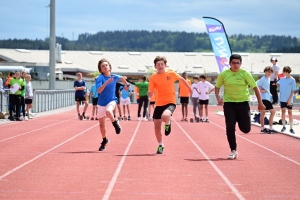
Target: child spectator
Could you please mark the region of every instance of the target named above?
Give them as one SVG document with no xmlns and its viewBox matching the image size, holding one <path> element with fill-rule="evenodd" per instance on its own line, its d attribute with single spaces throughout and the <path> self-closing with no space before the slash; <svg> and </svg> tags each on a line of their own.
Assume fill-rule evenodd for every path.
<svg viewBox="0 0 300 200">
<path fill-rule="evenodd" d="M 33 94 L 33 90 L 32 85 L 30 81 L 31 81 L 31 75 L 27 74 L 29 75 L 26 75 L 26 87 L 25 100 L 27 116 L 25 116 L 25 120 L 27 121 L 28 119 L 32 119 L 31 110 L 32 106 Z"/>
<path fill-rule="evenodd" d="M 182 81 L 179 82 L 178 93 L 178 97 L 180 98 L 180 102 L 182 107 L 182 117 L 181 121 L 188 121 L 187 117 L 188 115 L 188 109 L 189 99 L 191 94 L 189 93 L 189 89 L 187 89 Z M 182 76 L 191 87 L 191 81 L 187 79 L 187 73 L 183 71 Z"/>
<path fill-rule="evenodd" d="M 290 74 L 292 70 L 291 69 L 289 66 L 285 66 L 283 69 L 283 73 L 284 77 L 280 79 L 277 83 L 278 86 L 280 86 L 280 98 L 279 96 L 280 102 L 281 112 L 283 128 L 282 127 L 281 132 L 285 132 L 286 130 L 286 126 L 285 128 L 286 122 L 285 116 L 286 110 L 287 108 L 288 110 L 289 119 L 290 129 L 289 133 L 295 134 L 294 130 L 293 129 L 293 117 L 292 113 L 293 101 L 294 92 L 296 89 L 296 82 L 295 80 Z"/>
<path fill-rule="evenodd" d="M 209 122 L 208 115 L 208 109 L 209 99 L 209 95 L 213 90 L 214 92 L 214 86 L 206 80 L 206 76 L 205 75 L 201 75 L 200 77 L 200 81 L 197 86 L 198 86 L 197 88 L 199 95 L 199 100 L 200 108 L 199 112 L 200 116 L 200 122 Z M 203 108 L 205 105 L 205 109 L 206 119 L 204 120 Z"/>
<path fill-rule="evenodd" d="M 127 120 L 131 120 L 130 113 L 130 107 L 129 109 L 130 101 L 130 96 L 132 93 L 129 87 L 130 87 L 130 85 L 126 85 L 120 88 L 120 103 L 122 107 L 123 105 L 123 109 L 124 119 L 126 118 L 126 111 L 125 107 L 126 105 L 128 116 Z"/>
<path fill-rule="evenodd" d="M 199 79 L 199 77 L 198 76 L 194 76 L 193 79 L 193 83 L 191 87 L 192 91 L 191 98 L 193 106 L 194 119 L 198 118 L 197 113 L 197 111 L 198 113 L 200 109 L 199 100 L 199 94 L 197 88 L 198 83 Z"/>
<path fill-rule="evenodd" d="M 97 115 L 97 107 L 98 97 L 98 93 L 96 88 L 96 84 L 95 83 L 91 86 L 90 93 L 92 97 L 92 106 L 93 104 L 92 115 L 91 120 L 98 120 Z M 95 79 L 96 82 L 97 78 L 97 76 Z M 95 116 L 97 117 L 94 117 Z"/>
<path fill-rule="evenodd" d="M 78 117 L 80 120 L 85 119 L 86 119 L 85 115 L 86 109 L 87 111 L 88 104 L 86 100 L 85 93 L 84 91 L 86 90 L 86 84 L 84 80 L 82 80 L 82 73 L 77 73 L 77 80 L 74 82 L 75 94 L 76 108 L 78 113 Z M 80 115 L 80 109 L 79 109 L 81 101 L 82 102 L 85 104 L 82 115 Z"/>
</svg>

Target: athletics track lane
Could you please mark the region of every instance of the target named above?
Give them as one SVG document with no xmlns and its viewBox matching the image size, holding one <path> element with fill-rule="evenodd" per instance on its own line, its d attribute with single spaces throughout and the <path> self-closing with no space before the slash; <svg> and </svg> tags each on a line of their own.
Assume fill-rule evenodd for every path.
<svg viewBox="0 0 300 200">
<path fill-rule="evenodd" d="M 210 114 L 211 123 L 194 124 L 183 122 L 173 123 L 171 136 L 164 137 L 166 147 L 163 155 L 156 155 L 155 150 L 157 146 L 153 131 L 153 122 L 141 122 L 138 128 L 138 121 L 122 122 L 123 132 L 119 135 L 114 134 L 111 125 L 107 123 L 109 143 L 105 152 L 98 152 L 99 143 L 101 139 L 96 121 L 80 121 L 73 119 L 68 122 L 11 139 L 0 143 L 1 165 L 1 175 L 47 151 L 47 153 L 1 179 L 0 180 L 0 199 L 75 199 L 100 199 L 104 196 L 113 199 L 247 199 L 296 199 L 300 197 L 298 190 L 299 182 L 299 140 L 281 134 L 271 135 L 259 135 L 259 128 L 253 126 L 251 133 L 246 135 L 237 131 L 237 139 L 240 156 L 238 160 L 230 161 L 225 159 L 229 152 L 224 128 L 224 118 L 214 114 L 212 106 Z M 42 124 L 56 122 L 51 116 L 44 119 L 35 119 Z M 55 120 L 70 119 L 75 115 L 71 112 L 67 116 L 59 115 Z M 176 119 L 181 119 L 180 112 L 180 105 L 172 116 Z M 229 182 L 225 181 L 216 170 L 218 168 Z M 30 130 L 32 125 L 21 122 L 26 129 Z M 132 114 L 137 110 L 132 105 Z M 202 149 L 205 155 L 200 152 L 198 148 Z M 209 162 L 204 156 L 210 157 Z M 112 181 L 113 176 L 117 179 Z M 55 148 L 48 152 L 50 148 Z"/>
</svg>

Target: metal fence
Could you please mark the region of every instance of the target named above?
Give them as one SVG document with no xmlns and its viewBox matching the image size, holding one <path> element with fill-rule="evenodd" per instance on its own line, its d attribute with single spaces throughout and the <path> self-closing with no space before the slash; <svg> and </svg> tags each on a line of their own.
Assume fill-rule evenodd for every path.
<svg viewBox="0 0 300 200">
<path fill-rule="evenodd" d="M 59 108 L 68 106 L 75 105 L 75 90 L 73 89 L 68 89 L 66 90 L 35 90 L 33 100 L 33 112 L 37 113 L 56 109 Z"/>
</svg>

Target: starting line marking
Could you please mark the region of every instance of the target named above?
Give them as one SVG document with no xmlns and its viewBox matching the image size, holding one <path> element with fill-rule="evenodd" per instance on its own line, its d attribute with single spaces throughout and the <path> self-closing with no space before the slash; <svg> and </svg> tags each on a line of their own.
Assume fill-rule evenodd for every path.
<svg viewBox="0 0 300 200">
<path fill-rule="evenodd" d="M 228 186 L 237 197 L 241 200 L 245 200 L 245 199 L 242 195 L 236 188 L 229 180 L 225 175 L 214 163 L 207 155 L 197 144 L 187 133 L 178 123 L 177 121 L 173 119 L 173 120 L 182 131 L 194 145 L 198 150 L 205 158 L 215 170 L 221 177 Z"/>
<path fill-rule="evenodd" d="M 87 129 L 72 137 L 59 144 L 44 152 L 35 157 L 20 165 L 11 170 L 0 176 L 0 180 L 16 171 L 20 169 L 34 161 L 50 152 L 55 149 L 74 139 L 79 136 L 88 131 L 97 126 L 100 126 L 97 124 Z"/>
<path fill-rule="evenodd" d="M 139 122 L 130 141 L 127 147 L 126 148 L 124 153 L 122 157 L 114 174 L 108 186 L 102 199 L 103 200 L 108 200 L 111 194 L 113 188 L 117 180 L 117 179 L 122 167 L 127 155 L 130 148 L 136 135 L 141 122 L 140 120 Z"/>
</svg>

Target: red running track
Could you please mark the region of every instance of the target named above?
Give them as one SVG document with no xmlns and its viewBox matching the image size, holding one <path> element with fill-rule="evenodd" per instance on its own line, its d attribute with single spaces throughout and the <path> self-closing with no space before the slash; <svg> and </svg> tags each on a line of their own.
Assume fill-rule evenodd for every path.
<svg viewBox="0 0 300 200">
<path fill-rule="evenodd" d="M 153 129 L 153 122 L 126 121 L 121 123 L 123 130 L 120 135 L 116 135 L 111 124 L 107 121 L 108 138 L 111 139 L 105 152 L 98 151 L 101 138 L 97 121 L 78 121 L 75 109 L 58 115 L 53 115 L 34 119 L 27 122 L 16 122 L 0 126 L 0 199 L 168 199 L 300 199 L 300 158 L 299 154 L 300 150 L 299 139 L 280 134 L 259 134 L 260 128 L 254 126 L 249 134 L 243 134 L 237 129 L 237 139 L 239 155 L 238 160 L 225 160 L 230 152 L 225 133 L 224 118 L 215 114 L 215 110 L 221 110 L 221 107 L 209 107 L 210 123 L 196 123 L 180 122 L 181 116 L 181 109 L 179 105 L 173 116 L 172 132 L 169 137 L 164 137 L 165 149 L 162 155 L 156 155 L 157 144 Z M 131 105 L 131 112 L 136 113 L 136 105 Z M 191 116 L 191 106 L 189 111 Z"/>
</svg>

